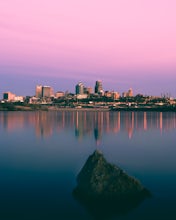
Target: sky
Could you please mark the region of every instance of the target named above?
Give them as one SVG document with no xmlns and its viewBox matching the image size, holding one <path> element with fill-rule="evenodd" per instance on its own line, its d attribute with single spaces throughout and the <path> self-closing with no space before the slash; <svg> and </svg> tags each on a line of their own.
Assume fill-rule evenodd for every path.
<svg viewBox="0 0 176 220">
<path fill-rule="evenodd" d="M 0 94 L 7 91 L 10 91 L 18 95 L 35 95 L 35 86 L 39 84 L 52 86 L 55 91 L 75 91 L 75 84 L 81 81 L 86 86 L 94 87 L 96 80 L 102 80 L 104 90 L 112 90 L 121 92 L 126 91 L 132 87 L 135 94 L 157 95 L 166 94 L 176 97 L 176 12 L 176 0 L 32 0 L 28 1 L 20 0 L 0 0 Z"/>
</svg>

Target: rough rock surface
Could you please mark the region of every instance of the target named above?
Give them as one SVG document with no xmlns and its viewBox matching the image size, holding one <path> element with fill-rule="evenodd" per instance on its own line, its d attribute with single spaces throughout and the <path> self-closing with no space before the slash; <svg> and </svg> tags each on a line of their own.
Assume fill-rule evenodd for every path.
<svg viewBox="0 0 176 220">
<path fill-rule="evenodd" d="M 88 159 L 84 166 L 78 175 L 77 180 L 78 185 L 75 190 L 75 193 L 83 194 L 89 197 L 103 198 L 107 199 L 110 198 L 115 199 L 128 197 L 135 196 L 142 196 L 148 194 L 148 190 L 145 189 L 139 181 L 132 177 L 126 174 L 122 169 L 107 162 L 102 153 L 96 150 Z"/>
<path fill-rule="evenodd" d="M 85 164 L 80 172 L 77 177 L 77 186 L 73 192 L 74 197 L 89 210 L 96 219 L 107 219 L 111 216 L 124 214 L 128 212 L 132 209 L 138 206 L 145 198 L 150 196 L 149 191 L 145 188 L 142 185 L 138 180 L 132 177 L 125 173 L 122 169 L 107 162 L 102 153 L 96 150 L 87 160 Z"/>
</svg>

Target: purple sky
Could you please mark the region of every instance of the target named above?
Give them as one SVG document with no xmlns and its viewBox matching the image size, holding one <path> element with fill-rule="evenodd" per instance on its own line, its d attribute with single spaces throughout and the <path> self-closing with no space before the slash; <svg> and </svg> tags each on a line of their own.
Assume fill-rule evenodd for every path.
<svg viewBox="0 0 176 220">
<path fill-rule="evenodd" d="M 78 81 L 82 81 L 86 86 L 94 86 L 96 80 L 101 79 L 105 90 L 115 90 L 120 92 L 125 91 L 132 87 L 136 95 L 138 93 L 159 95 L 162 93 L 171 93 L 172 96 L 176 97 L 176 15 L 176 0 L 32 0 L 28 1 L 20 0 L 0 0 L 0 93 L 10 90 L 18 95 L 33 95 L 34 93 L 36 84 L 44 84 L 53 86 L 55 90 L 68 90 L 74 92 L 75 85 Z"/>
</svg>

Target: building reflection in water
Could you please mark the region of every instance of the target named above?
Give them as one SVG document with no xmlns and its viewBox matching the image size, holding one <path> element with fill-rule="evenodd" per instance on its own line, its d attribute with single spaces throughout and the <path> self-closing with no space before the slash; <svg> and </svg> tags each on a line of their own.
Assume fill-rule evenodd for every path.
<svg viewBox="0 0 176 220">
<path fill-rule="evenodd" d="M 59 132 L 69 130 L 74 130 L 76 138 L 81 141 L 85 136 L 93 136 L 97 145 L 101 143 L 104 134 L 111 133 L 115 133 L 122 132 L 127 134 L 130 140 L 133 136 L 134 132 L 153 130 L 157 130 L 161 132 L 167 131 L 176 128 L 176 112 L 118 112 L 84 111 L 54 111 L 50 112 L 0 112 L 0 128 L 2 127 L 5 131 L 10 132 L 17 131 L 24 128 L 29 127 L 33 127 L 35 131 L 36 137 L 49 137 L 53 135 L 53 132 Z"/>
<path fill-rule="evenodd" d="M 52 135 L 53 131 L 52 123 L 50 123 L 50 117 L 48 117 L 47 112 L 43 112 L 42 115 L 40 112 L 36 112 L 38 113 L 35 116 L 35 126 L 36 136 L 38 137 L 42 137 L 42 136 L 46 137 L 50 137 Z"/>
</svg>

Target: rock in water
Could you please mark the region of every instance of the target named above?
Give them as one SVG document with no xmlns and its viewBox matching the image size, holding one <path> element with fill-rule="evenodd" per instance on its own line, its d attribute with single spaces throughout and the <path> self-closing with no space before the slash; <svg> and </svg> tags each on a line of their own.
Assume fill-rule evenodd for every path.
<svg viewBox="0 0 176 220">
<path fill-rule="evenodd" d="M 135 206 L 142 200 L 150 194 L 148 190 L 142 186 L 142 184 L 136 179 L 128 175 L 120 168 L 107 162 L 102 153 L 96 150 L 87 160 L 85 164 L 80 172 L 77 177 L 77 186 L 73 192 L 75 197 L 80 201 L 87 204 L 89 208 L 95 208 L 96 205 L 96 212 L 100 208 L 102 213 L 102 209 L 104 206 L 107 210 L 107 203 L 112 208 L 119 211 L 123 211 L 127 209 L 131 209 L 134 205 Z"/>
</svg>

